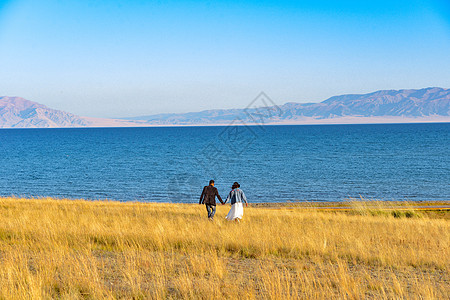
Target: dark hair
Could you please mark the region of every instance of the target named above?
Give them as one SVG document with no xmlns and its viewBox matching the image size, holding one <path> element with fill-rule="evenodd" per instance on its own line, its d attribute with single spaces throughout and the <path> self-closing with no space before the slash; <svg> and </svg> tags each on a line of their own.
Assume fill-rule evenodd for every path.
<svg viewBox="0 0 450 300">
<path fill-rule="evenodd" d="M 240 186 L 238 182 L 234 182 L 231 188 L 233 189 L 241 187 Z"/>
<path fill-rule="evenodd" d="M 210 185 L 214 183 L 214 180 L 210 180 L 209 182 L 209 186 Z"/>
</svg>

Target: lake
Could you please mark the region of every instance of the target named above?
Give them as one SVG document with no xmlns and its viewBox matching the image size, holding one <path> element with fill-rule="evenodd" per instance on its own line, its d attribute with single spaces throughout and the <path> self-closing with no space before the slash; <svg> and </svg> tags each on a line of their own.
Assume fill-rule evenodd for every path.
<svg viewBox="0 0 450 300">
<path fill-rule="evenodd" d="M 341 201 L 351 197 L 384 200 L 414 201 L 425 200 L 450 200 L 450 123 L 438 124 L 317 125 L 279 126 L 166 127 L 145 128 L 0 129 L 0 196 L 14 195 L 28 197 L 48 196 L 62 198 L 109 199 L 123 201 L 143 201 L 197 203 L 203 187 L 210 179 L 214 179 L 220 194 L 225 197 L 234 181 L 239 181 L 250 202 L 316 201 Z"/>
</svg>

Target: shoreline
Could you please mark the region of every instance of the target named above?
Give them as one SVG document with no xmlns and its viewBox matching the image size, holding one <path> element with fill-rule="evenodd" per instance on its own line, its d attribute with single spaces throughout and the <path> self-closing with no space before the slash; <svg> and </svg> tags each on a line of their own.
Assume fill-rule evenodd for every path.
<svg viewBox="0 0 450 300">
<path fill-rule="evenodd" d="M 248 207 L 255 208 L 269 208 L 292 209 L 301 208 L 310 209 L 349 210 L 356 209 L 355 205 L 364 205 L 365 208 L 403 209 L 407 209 L 411 208 L 418 209 L 450 209 L 450 200 L 435 200 L 425 201 L 421 200 L 417 201 L 379 200 L 353 199 L 352 200 L 338 201 L 294 201 L 272 202 L 249 202 Z M 110 199 L 67 198 L 61 198 L 48 196 L 28 197 L 12 195 L 10 196 L 0 196 L 0 200 L 12 199 L 19 200 L 28 200 L 71 201 L 75 202 L 79 201 L 107 203 L 136 204 L 159 205 L 200 205 L 196 202 L 189 203 L 183 202 L 169 202 L 147 201 L 137 201 L 139 200 L 126 201 Z M 216 206 L 221 206 L 219 202 Z"/>
</svg>

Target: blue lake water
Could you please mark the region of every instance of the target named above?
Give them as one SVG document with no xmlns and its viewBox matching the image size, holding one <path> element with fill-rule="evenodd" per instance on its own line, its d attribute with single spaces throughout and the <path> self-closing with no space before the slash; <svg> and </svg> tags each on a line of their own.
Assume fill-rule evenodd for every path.
<svg viewBox="0 0 450 300">
<path fill-rule="evenodd" d="M 371 199 L 388 200 L 450 200 L 450 123 L 440 124 L 325 125 L 297 126 L 203 127 L 141 128 L 31 129 L 0 129 L 0 196 L 48 196 L 64 198 L 109 199 L 124 201 L 197 202 L 202 189 L 211 178 L 215 179 L 220 194 L 225 197 L 234 181 L 239 181 L 250 202 L 278 202 L 295 200 L 308 201 L 338 201 L 361 196 Z"/>
</svg>

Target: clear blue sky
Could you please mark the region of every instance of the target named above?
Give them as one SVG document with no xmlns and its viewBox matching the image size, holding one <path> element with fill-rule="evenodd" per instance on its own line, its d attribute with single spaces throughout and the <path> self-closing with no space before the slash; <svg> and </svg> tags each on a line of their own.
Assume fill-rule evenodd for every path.
<svg viewBox="0 0 450 300">
<path fill-rule="evenodd" d="M 337 94 L 370 92 L 381 89 L 419 88 L 431 86 L 450 87 L 450 0 L 342 1 L 148 1 L 80 0 L 76 1 L 22 0 L 0 1 L 0 95 L 19 96 L 84 116 L 113 117 L 145 115 L 166 112 L 185 112 L 216 108 L 243 108 L 261 91 L 265 91 L 277 103 L 294 102 L 318 102 Z"/>
</svg>

